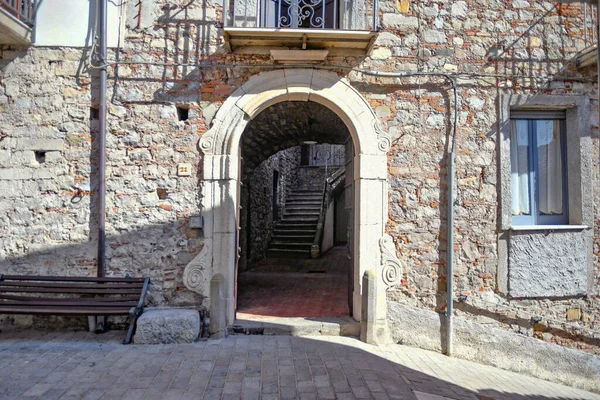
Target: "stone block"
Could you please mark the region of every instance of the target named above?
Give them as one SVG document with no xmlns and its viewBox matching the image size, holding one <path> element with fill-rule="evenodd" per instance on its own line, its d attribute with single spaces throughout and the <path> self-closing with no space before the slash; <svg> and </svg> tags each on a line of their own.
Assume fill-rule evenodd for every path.
<svg viewBox="0 0 600 400">
<path fill-rule="evenodd" d="M 21 150 L 44 151 L 59 151 L 63 149 L 63 139 L 18 139 L 16 142 L 16 150 Z"/>
<path fill-rule="evenodd" d="M 592 314 L 587 313 L 583 313 L 581 320 L 584 322 L 593 322 L 595 318 Z"/>
<path fill-rule="evenodd" d="M 139 344 L 157 344 L 180 343 L 192 343 L 198 339 L 200 332 L 200 317 L 198 311 L 189 309 L 182 309 L 170 308 L 168 309 L 154 309 L 146 310 L 138 320 L 134 343 Z"/>
<path fill-rule="evenodd" d="M 523 231 L 519 232 L 511 232 L 508 253 L 509 268 L 508 275 L 511 296 L 523 298 L 538 297 L 560 297 L 586 295 L 588 287 L 588 273 L 589 253 L 591 253 L 590 242 L 586 238 L 586 231 L 558 231 L 548 234 L 543 231 Z"/>
<path fill-rule="evenodd" d="M 309 95 L 311 88 L 312 74 L 312 70 L 295 70 L 293 69 L 284 71 L 288 90 L 288 92 L 290 101 L 308 101 Z"/>
<path fill-rule="evenodd" d="M 581 310 L 578 308 L 573 308 L 575 309 L 571 309 L 567 310 L 567 320 L 569 321 L 573 321 L 580 320 L 581 318 Z"/>
<path fill-rule="evenodd" d="M 445 33 L 442 31 L 430 29 L 429 30 L 425 30 L 423 33 L 423 40 L 428 43 L 445 43 L 447 40 Z"/>
<path fill-rule="evenodd" d="M 28 169 L 14 168 L 5 168 L 0 170 L 0 180 L 20 180 L 31 179 L 33 175 L 32 174 L 32 170 Z"/>
<path fill-rule="evenodd" d="M 395 29 L 399 30 L 413 28 L 418 28 L 419 22 L 416 17 L 409 17 L 402 15 L 398 14 L 384 13 L 382 22 L 385 28 Z"/>
</svg>

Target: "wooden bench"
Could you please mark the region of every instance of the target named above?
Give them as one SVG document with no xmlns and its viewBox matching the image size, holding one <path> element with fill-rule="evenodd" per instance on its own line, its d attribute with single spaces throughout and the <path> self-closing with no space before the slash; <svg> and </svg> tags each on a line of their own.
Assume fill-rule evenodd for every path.
<svg viewBox="0 0 600 400">
<path fill-rule="evenodd" d="M 71 315 L 93 316 L 130 315 L 130 325 L 123 344 L 129 344 L 132 339 L 137 320 L 143 312 L 145 298 L 150 278 L 117 278 L 105 277 L 101 278 L 87 277 L 4 275 L 0 274 L 0 314 Z"/>
</svg>

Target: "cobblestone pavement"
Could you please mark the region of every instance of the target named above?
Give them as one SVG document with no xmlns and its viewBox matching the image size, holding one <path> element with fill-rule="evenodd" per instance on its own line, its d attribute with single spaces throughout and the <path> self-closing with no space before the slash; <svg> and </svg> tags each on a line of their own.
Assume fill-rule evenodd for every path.
<svg viewBox="0 0 600 400">
<path fill-rule="evenodd" d="M 178 345 L 120 345 L 124 332 L 109 332 L 98 336 L 87 333 L 50 333 L 23 331 L 0 333 L 0 399 L 237 399 L 352 399 L 356 398 L 432 400 L 453 399 L 600 399 L 598 395 L 490 367 L 456 359 L 450 359 L 439 354 L 397 345 L 378 347 L 366 345 L 353 338 L 327 337 L 252 336 L 234 336 L 226 339 Z"/>
</svg>

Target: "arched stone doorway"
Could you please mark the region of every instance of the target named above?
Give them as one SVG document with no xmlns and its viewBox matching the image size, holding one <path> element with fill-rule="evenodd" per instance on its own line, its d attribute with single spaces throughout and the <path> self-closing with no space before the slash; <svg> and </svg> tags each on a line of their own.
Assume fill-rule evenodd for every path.
<svg viewBox="0 0 600 400">
<path fill-rule="evenodd" d="M 220 273 L 225 277 L 226 324 L 233 324 L 235 316 L 236 266 L 238 257 L 237 240 L 237 219 L 239 214 L 240 150 L 241 137 L 249 121 L 271 105 L 286 101 L 311 101 L 322 104 L 337 114 L 346 125 L 354 143 L 354 157 L 353 161 L 354 181 L 353 237 L 350 247 L 354 265 L 353 317 L 358 320 L 361 316 L 362 294 L 362 277 L 366 270 L 375 270 L 378 278 L 376 306 L 367 319 L 384 328 L 386 319 L 385 292 L 386 286 L 399 278 L 398 263 L 395 259 L 395 250 L 389 248 L 390 242 L 384 232 L 387 219 L 387 152 L 390 148 L 390 138 L 381 128 L 378 119 L 364 98 L 344 79 L 333 73 L 308 69 L 288 69 L 258 74 L 251 78 L 228 98 L 215 116 L 211 129 L 202 136 L 199 146 L 204 155 L 204 179 L 202 183 L 202 214 L 204 218 L 204 249 L 184 270 L 184 283 L 188 289 L 208 295 L 211 276 Z"/>
</svg>

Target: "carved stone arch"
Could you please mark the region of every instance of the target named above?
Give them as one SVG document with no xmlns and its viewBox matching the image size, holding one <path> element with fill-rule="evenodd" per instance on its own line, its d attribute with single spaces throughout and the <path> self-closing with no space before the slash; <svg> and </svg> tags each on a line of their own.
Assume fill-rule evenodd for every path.
<svg viewBox="0 0 600 400">
<path fill-rule="evenodd" d="M 307 69 L 285 69 L 255 75 L 233 93 L 222 105 L 216 115 L 209 131 L 203 134 L 198 147 L 204 154 L 204 179 L 202 183 L 202 214 L 204 218 L 205 249 L 184 270 L 184 283 L 187 288 L 207 296 L 211 277 L 218 272 L 224 275 L 226 281 L 227 323 L 232 324 L 234 320 L 235 267 L 237 259 L 236 237 L 237 231 L 236 215 L 238 209 L 240 140 L 248 123 L 269 106 L 284 101 L 311 101 L 319 103 L 335 112 L 347 126 L 354 144 L 354 227 L 353 231 L 354 279 L 354 319 L 361 319 L 361 278 L 366 270 L 376 268 L 379 276 L 378 292 L 383 294 L 377 307 L 376 320 L 385 321 L 385 286 L 382 276 L 381 252 L 379 242 L 383 236 L 387 218 L 387 153 L 391 146 L 391 140 L 366 100 L 343 78 L 334 73 Z"/>
</svg>

